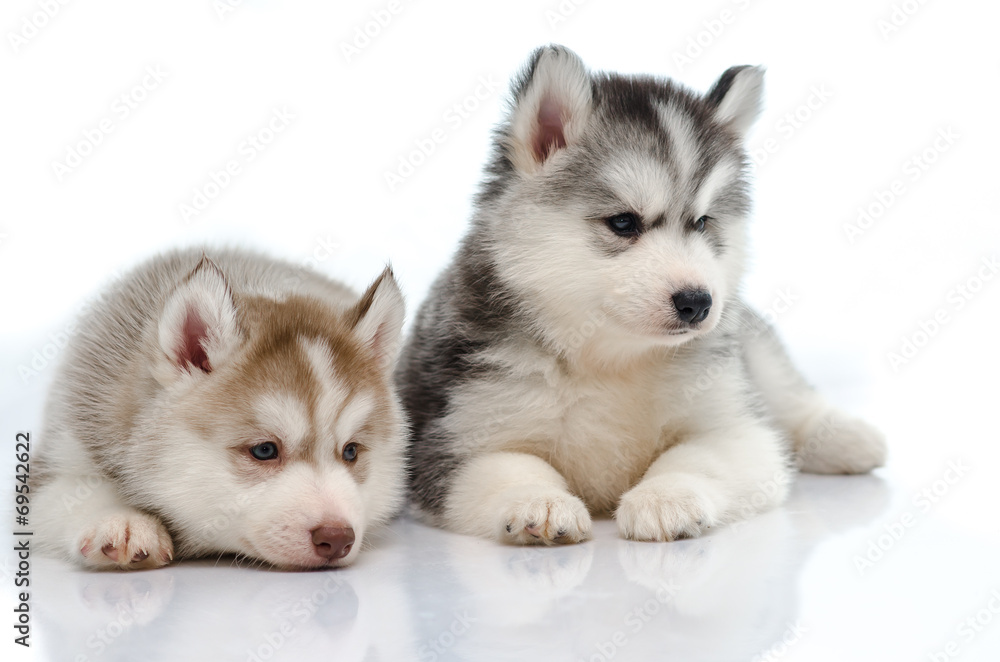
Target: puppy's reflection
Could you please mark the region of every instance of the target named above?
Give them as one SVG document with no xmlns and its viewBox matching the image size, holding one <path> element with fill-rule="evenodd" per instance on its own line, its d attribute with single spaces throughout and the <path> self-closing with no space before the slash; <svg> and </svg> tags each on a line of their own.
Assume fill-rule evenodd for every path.
<svg viewBox="0 0 1000 662">
<path fill-rule="evenodd" d="M 786 506 L 732 526 L 725 526 L 701 538 L 670 543 L 643 543 L 620 540 L 613 520 L 596 521 L 593 541 L 565 547 L 509 547 L 467 537 L 444 534 L 449 563 L 459 578 L 462 590 L 449 593 L 447 604 L 465 607 L 473 624 L 446 652 L 456 657 L 481 660 L 518 659 L 518 655 L 557 660 L 654 660 L 749 659 L 765 651 L 798 625 L 798 578 L 816 545 L 832 534 L 866 524 L 885 510 L 890 496 L 884 481 L 876 476 L 838 477 L 800 476 Z M 446 623 L 437 621 L 427 627 L 423 639 L 432 640 L 437 631 L 445 632 Z"/>
<path fill-rule="evenodd" d="M 669 649 L 668 659 L 748 659 L 767 650 L 773 644 L 803 629 L 798 619 L 798 579 L 814 548 L 826 537 L 869 523 L 886 510 L 890 499 L 888 487 L 880 477 L 872 475 L 845 477 L 799 475 L 786 506 L 719 530 L 705 537 L 666 545 L 618 541 L 618 559 L 628 581 L 658 596 L 669 594 L 662 607 L 662 617 L 653 619 L 640 608 L 625 628 L 633 630 L 629 642 L 630 654 L 645 655 Z M 642 604 L 650 605 L 648 596 Z"/>
<path fill-rule="evenodd" d="M 141 641 L 147 632 L 158 627 L 157 622 L 170 608 L 176 593 L 176 578 L 173 569 L 150 572 L 102 572 L 82 571 L 59 560 L 40 557 L 33 562 L 33 603 L 37 610 L 39 626 L 35 639 L 40 648 L 48 652 L 48 659 L 81 662 L 92 660 L 133 660 L 129 653 L 135 643 Z"/>
<path fill-rule="evenodd" d="M 148 572 L 110 573 L 83 572 L 56 561 L 39 563 L 35 602 L 39 607 L 39 638 L 52 660 L 171 661 L 230 660 L 267 662 L 285 660 L 364 660 L 373 655 L 387 659 L 414 659 L 415 642 L 410 625 L 411 611 L 396 572 L 363 571 L 374 559 L 364 559 L 356 568 L 319 572 L 295 573 L 217 566 L 211 561 L 197 561 Z"/>
<path fill-rule="evenodd" d="M 449 546 L 449 557 L 481 618 L 495 626 L 502 627 L 536 623 L 585 580 L 589 573 L 594 559 L 594 545 L 584 544 L 555 547 L 524 547 L 501 545 L 468 536 L 455 536 Z M 517 609 L 511 609 L 510 604 L 517 604 Z"/>
</svg>

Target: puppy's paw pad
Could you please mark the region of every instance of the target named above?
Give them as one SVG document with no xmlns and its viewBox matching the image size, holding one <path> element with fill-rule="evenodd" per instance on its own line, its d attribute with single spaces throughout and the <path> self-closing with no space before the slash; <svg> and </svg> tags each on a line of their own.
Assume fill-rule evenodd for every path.
<svg viewBox="0 0 1000 662">
<path fill-rule="evenodd" d="M 863 420 L 834 412 L 816 423 L 806 435 L 797 453 L 797 462 L 801 470 L 810 473 L 833 474 L 853 474 L 866 473 L 885 464 L 887 453 L 887 445 L 884 435 L 877 429 Z"/>
<path fill-rule="evenodd" d="M 99 569 L 140 569 L 161 567 L 173 560 L 173 547 L 171 538 L 163 525 L 157 518 L 136 511 L 107 516 L 83 536 L 78 548 L 86 566 Z"/>
<path fill-rule="evenodd" d="M 502 540 L 519 544 L 559 544 L 580 542 L 590 537 L 592 524 L 589 513 L 580 499 L 566 492 L 551 492 L 551 493 L 515 498 L 508 503 L 501 517 L 503 523 Z"/>
<path fill-rule="evenodd" d="M 615 513 L 620 535 L 626 539 L 646 541 L 670 541 L 699 536 L 704 530 L 716 524 L 719 517 L 718 491 L 709 480 L 695 476 L 678 475 L 658 477 L 654 480 L 642 482 L 624 495 Z"/>
</svg>

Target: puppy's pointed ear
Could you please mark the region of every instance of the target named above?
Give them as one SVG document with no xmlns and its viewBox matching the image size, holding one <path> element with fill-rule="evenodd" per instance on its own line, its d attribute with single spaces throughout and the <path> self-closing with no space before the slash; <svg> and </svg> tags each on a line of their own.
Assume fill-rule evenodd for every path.
<svg viewBox="0 0 1000 662">
<path fill-rule="evenodd" d="M 380 276 L 369 286 L 353 309 L 350 315 L 355 336 L 380 360 L 387 371 L 391 371 L 395 364 L 402 342 L 402 329 L 405 313 L 405 305 L 401 291 L 391 269 L 387 266 Z"/>
<path fill-rule="evenodd" d="M 715 108 L 715 117 L 718 122 L 728 125 L 740 138 L 744 137 L 759 115 L 761 108 L 763 89 L 764 67 L 743 65 L 729 68 L 716 82 L 706 96 L 706 101 Z"/>
<path fill-rule="evenodd" d="M 230 288 L 221 270 L 206 255 L 167 299 L 160 317 L 158 332 L 159 344 L 168 365 L 166 370 L 159 371 L 157 375 L 161 382 L 170 381 L 185 372 L 193 374 L 209 373 L 223 365 L 238 347 L 242 337 Z"/>
<path fill-rule="evenodd" d="M 537 172 L 548 158 L 557 151 L 579 140 L 589 119 L 593 104 L 591 79 L 583 63 L 577 55 L 564 47 L 553 45 L 540 48 L 534 52 L 525 69 L 512 86 L 512 106 L 504 143 L 509 159 L 518 170 L 527 173 Z"/>
</svg>

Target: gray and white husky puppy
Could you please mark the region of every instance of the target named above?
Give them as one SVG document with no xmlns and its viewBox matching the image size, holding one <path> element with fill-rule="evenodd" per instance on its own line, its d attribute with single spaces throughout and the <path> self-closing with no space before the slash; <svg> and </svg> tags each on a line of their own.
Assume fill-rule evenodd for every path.
<svg viewBox="0 0 1000 662">
<path fill-rule="evenodd" d="M 359 299 L 351 290 L 310 270 L 243 251 L 182 250 L 152 259 L 118 281 L 79 321 L 49 397 L 39 455 L 35 458 L 31 496 L 36 539 L 45 548 L 89 568 L 129 569 L 165 566 L 172 558 L 233 553 L 288 569 L 342 566 L 356 559 L 368 530 L 395 514 L 405 497 L 405 422 L 392 381 L 404 314 L 401 292 L 388 268 Z"/>
<path fill-rule="evenodd" d="M 750 209 L 744 136 L 760 111 L 763 69 L 751 66 L 730 67 L 704 96 L 661 78 L 589 72 L 574 53 L 556 45 L 538 49 L 513 83 L 509 114 L 498 130 L 468 234 L 421 309 L 396 375 L 413 428 L 411 497 L 424 517 L 451 530 L 516 543 L 573 543 L 590 537 L 592 514 L 612 514 L 624 538 L 662 541 L 692 536 L 783 502 L 795 463 L 808 472 L 863 473 L 883 464 L 886 447 L 880 434 L 865 423 L 837 412 L 804 382 L 764 322 L 738 298 L 745 265 L 745 228 Z"/>
</svg>

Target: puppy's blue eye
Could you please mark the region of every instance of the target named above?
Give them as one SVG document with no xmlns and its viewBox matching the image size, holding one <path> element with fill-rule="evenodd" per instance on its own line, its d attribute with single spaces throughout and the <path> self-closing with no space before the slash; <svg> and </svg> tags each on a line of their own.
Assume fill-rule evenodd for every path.
<svg viewBox="0 0 1000 662">
<path fill-rule="evenodd" d="M 704 232 L 706 224 L 709 220 L 712 220 L 710 216 L 704 215 L 695 220 L 692 224 L 692 228 L 698 232 Z"/>
<path fill-rule="evenodd" d="M 347 462 L 353 462 L 356 460 L 358 453 L 358 445 L 355 443 L 348 443 L 344 448 L 342 454 L 343 459 Z"/>
<path fill-rule="evenodd" d="M 276 444 L 272 442 L 266 442 L 254 446 L 249 449 L 251 454 L 256 460 L 265 461 L 276 459 L 278 456 L 278 448 Z"/>
<path fill-rule="evenodd" d="M 640 232 L 640 222 L 638 217 L 632 213 L 623 213 L 605 219 L 608 226 L 616 235 L 627 237 L 636 237 Z"/>
</svg>

